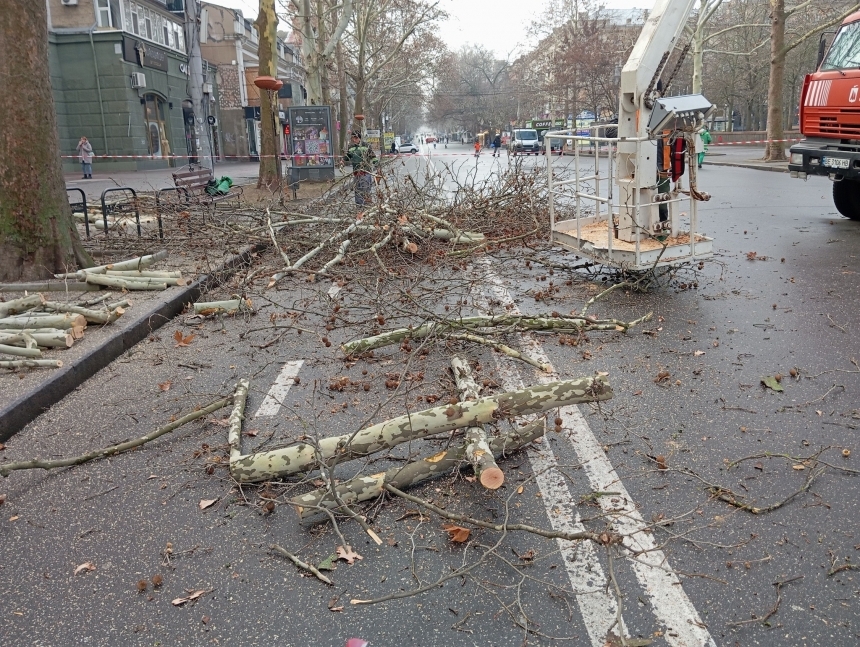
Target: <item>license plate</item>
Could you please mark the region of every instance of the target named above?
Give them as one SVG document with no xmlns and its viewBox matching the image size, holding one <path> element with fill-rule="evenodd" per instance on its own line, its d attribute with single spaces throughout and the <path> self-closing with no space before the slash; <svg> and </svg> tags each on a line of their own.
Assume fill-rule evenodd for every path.
<svg viewBox="0 0 860 647">
<path fill-rule="evenodd" d="M 823 165 L 832 168 L 845 169 L 849 168 L 849 164 L 850 160 L 845 158 L 824 157 L 823 160 Z"/>
</svg>

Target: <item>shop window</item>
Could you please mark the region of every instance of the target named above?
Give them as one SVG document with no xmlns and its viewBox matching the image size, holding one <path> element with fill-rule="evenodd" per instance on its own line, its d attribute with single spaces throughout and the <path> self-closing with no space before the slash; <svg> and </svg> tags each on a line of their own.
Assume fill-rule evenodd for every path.
<svg viewBox="0 0 860 647">
<path fill-rule="evenodd" d="M 150 155 L 154 157 L 169 157 L 171 153 L 167 127 L 166 108 L 166 102 L 160 97 L 152 93 L 144 95 L 144 123 L 147 130 L 147 138 Z"/>
</svg>

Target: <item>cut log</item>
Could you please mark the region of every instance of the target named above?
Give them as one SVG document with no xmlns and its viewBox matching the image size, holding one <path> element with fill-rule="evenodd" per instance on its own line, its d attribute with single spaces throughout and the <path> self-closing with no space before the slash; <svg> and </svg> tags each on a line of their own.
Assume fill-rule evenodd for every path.
<svg viewBox="0 0 860 647">
<path fill-rule="evenodd" d="M 137 277 L 146 278 L 182 278 L 182 274 L 181 271 L 165 271 L 145 270 L 141 271 L 133 270 L 110 270 L 110 269 L 105 272 L 106 275 L 133 278 Z"/>
<path fill-rule="evenodd" d="M 0 343 L 14 346 L 27 347 L 27 340 L 23 337 L 26 335 L 34 339 L 36 343 L 39 347 L 50 348 L 69 348 L 74 344 L 75 338 L 73 334 L 67 331 L 54 329 L 24 329 L 20 330 L 0 330 Z M 14 334 L 19 332 L 23 334 Z"/>
<path fill-rule="evenodd" d="M 340 499 L 347 505 L 372 499 L 381 495 L 386 484 L 403 489 L 446 473 L 462 465 L 465 456 L 466 444 L 465 443 L 432 456 L 414 461 L 371 476 L 360 476 L 339 484 L 335 488 Z M 526 426 L 499 436 L 490 441 L 490 449 L 496 457 L 500 458 L 525 446 L 544 435 L 545 429 L 545 420 L 541 419 Z M 323 509 L 336 509 L 339 504 L 328 488 L 321 488 L 309 493 L 290 499 L 289 503 L 293 505 L 302 521 L 316 521 L 324 515 Z"/>
<path fill-rule="evenodd" d="M 19 315 L 0 319 L 0 329 L 21 329 L 44 328 L 53 328 L 64 329 L 76 326 L 86 327 L 86 318 L 80 314 L 70 313 L 59 314 L 46 316 L 35 316 Z"/>
<path fill-rule="evenodd" d="M 241 378 L 238 382 L 234 392 L 233 401 L 234 406 L 228 419 L 228 442 L 230 449 L 230 462 L 241 457 L 241 435 L 247 396 L 249 388 L 249 380 L 245 378 Z"/>
<path fill-rule="evenodd" d="M 84 281 L 84 273 L 95 274 L 104 274 L 108 270 L 143 270 L 158 261 L 167 257 L 167 250 L 161 250 L 151 255 L 148 255 L 111 264 L 101 265 L 70 273 L 54 274 L 55 278 L 77 278 Z"/>
<path fill-rule="evenodd" d="M 232 315 L 242 309 L 251 309 L 251 304 L 250 300 L 235 299 L 231 300 L 206 302 L 199 302 L 194 304 L 194 313 L 206 316 L 217 314 L 227 314 Z"/>
<path fill-rule="evenodd" d="M 457 429 L 525 415 L 537 415 L 561 406 L 607 400 L 612 397 L 611 387 L 603 376 L 569 380 L 534 386 L 518 391 L 500 394 L 456 405 L 436 407 L 398 417 L 349 434 L 320 439 L 316 448 L 313 444 L 302 442 L 286 447 L 238 457 L 230 463 L 230 474 L 239 482 L 263 481 L 309 470 L 315 466 L 317 458 L 332 463 L 342 462 L 394 447 L 398 444 Z"/>
<path fill-rule="evenodd" d="M 0 318 L 22 313 L 34 307 L 41 305 L 42 296 L 38 294 L 25 297 L 2 303 L 0 303 Z"/>
<path fill-rule="evenodd" d="M 503 484 L 505 479 L 503 471 L 497 465 L 490 447 L 485 430 L 481 427 L 469 427 L 466 431 L 466 441 L 465 458 L 472 466 L 479 483 L 484 487 L 491 490 L 498 489 Z"/>
<path fill-rule="evenodd" d="M 7 345 L 2 343 L 0 339 L 0 354 L 10 355 L 29 358 L 42 358 L 42 352 L 37 348 L 31 348 Z"/>
<path fill-rule="evenodd" d="M 23 368 L 34 368 L 38 367 L 55 368 L 59 368 L 63 366 L 63 362 L 60 360 L 44 359 L 24 359 L 20 360 L 0 361 L 0 368 L 10 369 Z"/>
<path fill-rule="evenodd" d="M 122 308 L 118 307 L 112 310 L 97 310 L 56 302 L 46 301 L 42 304 L 46 308 L 58 312 L 79 314 L 85 318 L 88 323 L 102 324 L 102 325 L 114 322 L 126 311 Z"/>
<path fill-rule="evenodd" d="M 159 282 L 157 283 L 140 280 L 124 279 L 117 277 L 98 274 L 85 274 L 85 282 L 97 285 L 128 290 L 165 290 L 167 286 L 166 282 Z"/>
<path fill-rule="evenodd" d="M 486 430 L 482 427 L 474 426 L 466 429 L 465 458 L 471 464 L 480 484 L 488 489 L 494 490 L 500 488 L 505 479 L 503 471 L 499 468 L 495 461 L 488 442 Z M 477 400 L 479 394 L 479 388 L 473 377 L 469 364 L 457 357 L 451 359 L 452 370 L 460 396 L 461 401 Z"/>
</svg>

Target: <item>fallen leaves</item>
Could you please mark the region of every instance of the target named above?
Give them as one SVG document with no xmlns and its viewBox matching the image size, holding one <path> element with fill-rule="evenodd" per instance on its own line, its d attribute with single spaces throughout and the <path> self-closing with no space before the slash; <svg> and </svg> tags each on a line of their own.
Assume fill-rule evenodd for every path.
<svg viewBox="0 0 860 647">
<path fill-rule="evenodd" d="M 168 391 L 171 387 L 173 382 L 169 380 L 158 384 L 160 391 L 164 392 Z"/>
<path fill-rule="evenodd" d="M 444 524 L 443 529 L 449 533 L 449 538 L 452 542 L 461 543 L 468 541 L 471 531 L 470 529 L 451 524 Z"/>
<path fill-rule="evenodd" d="M 198 506 L 201 511 L 206 509 L 212 506 L 216 503 L 218 499 L 213 499 L 209 500 L 203 499 L 199 501 Z"/>
<path fill-rule="evenodd" d="M 186 589 L 185 591 L 190 595 L 183 597 L 179 597 L 172 600 L 171 604 L 178 607 L 183 605 L 189 602 L 195 601 L 210 591 L 202 590 L 194 590 Z"/>
<path fill-rule="evenodd" d="M 364 558 L 354 551 L 351 546 L 338 546 L 336 549 L 338 559 L 346 561 L 351 566 L 356 560 L 361 560 Z"/>
<path fill-rule="evenodd" d="M 668 381 L 670 374 L 668 371 L 660 371 L 657 375 L 653 380 L 657 384 Z"/>
<path fill-rule="evenodd" d="M 177 330 L 174 334 L 173 337 L 176 342 L 175 347 L 176 348 L 189 346 L 191 342 L 195 339 L 196 335 L 192 334 L 186 337 L 183 336 L 181 331 Z"/>
<path fill-rule="evenodd" d="M 761 383 L 766 387 L 776 392 L 783 392 L 784 388 L 780 384 L 781 376 L 778 376 L 780 379 L 777 379 L 777 376 L 766 376 L 766 377 L 761 378 Z"/>
<path fill-rule="evenodd" d="M 96 567 L 93 563 L 88 561 L 81 564 L 77 566 L 74 570 L 74 575 L 78 575 L 84 572 L 95 571 Z"/>
</svg>

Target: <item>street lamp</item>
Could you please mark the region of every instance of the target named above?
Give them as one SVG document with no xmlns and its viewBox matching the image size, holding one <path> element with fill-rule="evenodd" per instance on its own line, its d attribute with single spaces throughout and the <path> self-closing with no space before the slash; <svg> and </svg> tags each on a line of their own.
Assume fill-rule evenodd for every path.
<svg viewBox="0 0 860 647">
<path fill-rule="evenodd" d="M 254 83 L 257 88 L 266 90 L 269 101 L 270 108 L 272 112 L 273 126 L 272 137 L 276 148 L 275 155 L 277 176 L 280 182 L 282 175 L 280 153 L 278 149 L 278 130 L 277 126 L 279 113 L 275 100 L 276 93 L 283 87 L 283 81 L 270 76 L 259 76 L 254 79 Z"/>
</svg>

